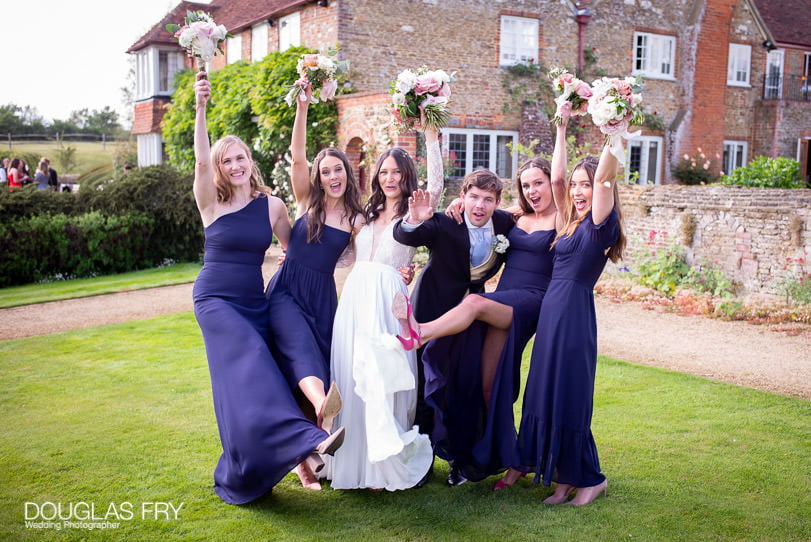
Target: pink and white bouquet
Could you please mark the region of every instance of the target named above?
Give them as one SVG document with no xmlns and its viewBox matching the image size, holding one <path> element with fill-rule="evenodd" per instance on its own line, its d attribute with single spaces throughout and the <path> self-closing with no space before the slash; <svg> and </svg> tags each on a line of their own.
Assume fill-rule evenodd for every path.
<svg viewBox="0 0 811 542">
<path fill-rule="evenodd" d="M 167 24 L 166 28 L 178 41 L 190 56 L 200 59 L 198 65 L 202 71 L 204 67 L 200 61 L 207 63 L 212 61 L 217 52 L 223 53 L 221 44 L 227 37 L 234 37 L 227 32 L 223 25 L 217 25 L 209 14 L 202 11 L 187 11 L 183 26 L 175 24 Z"/>
<path fill-rule="evenodd" d="M 578 116 L 585 115 L 588 111 L 589 98 L 593 95 L 591 87 L 583 81 L 575 77 L 565 69 L 557 67 L 549 71 L 548 75 L 552 81 L 553 87 L 558 94 L 554 101 L 557 105 L 557 110 L 552 120 L 553 124 L 560 125 L 562 121 L 561 111 L 568 108 L 572 116 Z"/>
<path fill-rule="evenodd" d="M 330 50 L 326 55 L 316 54 L 304 54 L 298 61 L 296 69 L 300 78 L 292 85 L 285 98 L 287 105 L 292 106 L 296 99 L 306 100 L 306 92 L 302 95 L 303 91 L 310 91 L 311 103 L 316 104 L 334 98 L 338 86 L 337 77 L 348 72 L 350 63 L 346 60 L 336 60 L 337 50 Z"/>
<path fill-rule="evenodd" d="M 396 80 L 390 83 L 390 90 L 393 106 L 391 110 L 395 120 L 395 124 L 402 133 L 413 129 L 414 125 L 422 122 L 438 130 L 447 125 L 450 115 L 448 108 L 451 92 L 449 84 L 454 81 L 453 74 L 448 74 L 442 70 L 429 70 L 425 65 L 415 71 L 405 70 L 399 73 Z"/>
<path fill-rule="evenodd" d="M 611 146 L 611 151 L 620 162 L 624 162 L 624 150 L 622 142 L 622 138 L 629 139 L 640 132 L 628 133 L 628 128 L 632 125 L 640 125 L 644 120 L 644 114 L 641 107 L 642 97 L 640 93 L 641 89 L 641 78 L 637 77 L 613 78 L 603 77 L 593 82 L 592 87 L 593 94 L 589 101 L 588 112 L 602 133 L 606 134 L 607 139 Z"/>
</svg>

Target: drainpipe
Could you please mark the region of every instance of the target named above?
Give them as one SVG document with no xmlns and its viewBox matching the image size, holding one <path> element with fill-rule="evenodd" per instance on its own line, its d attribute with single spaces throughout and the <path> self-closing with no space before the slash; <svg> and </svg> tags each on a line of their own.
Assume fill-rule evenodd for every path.
<svg viewBox="0 0 811 542">
<path fill-rule="evenodd" d="M 582 78 L 584 69 L 584 34 L 585 28 L 591 18 L 591 14 L 589 8 L 575 9 L 575 16 L 578 27 L 578 71 L 577 76 Z"/>
</svg>

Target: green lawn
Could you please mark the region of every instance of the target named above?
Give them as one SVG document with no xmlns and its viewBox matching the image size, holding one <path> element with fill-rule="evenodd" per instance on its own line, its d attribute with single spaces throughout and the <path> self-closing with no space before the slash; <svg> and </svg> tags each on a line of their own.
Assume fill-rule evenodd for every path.
<svg viewBox="0 0 811 542">
<path fill-rule="evenodd" d="M 193 282 L 199 273 L 202 265 L 195 263 L 181 263 L 162 267 L 132 272 L 81 279 L 77 279 L 25 285 L 0 289 L 0 308 L 7 308 L 22 305 L 107 294 L 117 292 Z"/>
<path fill-rule="evenodd" d="M 609 484 L 609 495 L 584 508 L 544 506 L 540 501 L 552 492 L 525 479 L 499 494 L 490 491 L 495 478 L 454 488 L 443 486 L 447 465 L 438 459 L 435 477 L 423 489 L 398 492 L 336 491 L 309 492 L 301 488 L 295 475 L 288 475 L 270 494 L 252 505 L 237 507 L 224 504 L 212 491 L 212 472 L 220 450 L 202 339 L 191 312 L 28 339 L 0 342 L 0 489 L 0 540 L 386 540 L 808 540 L 811 527 L 811 402 L 604 358 L 599 363 L 593 429 Z M 112 505 L 121 515 L 118 528 L 100 532 L 78 529 L 44 530 L 25 527 L 26 503 L 94 506 L 96 517 L 105 517 Z M 142 507 L 156 501 L 181 507 L 176 519 L 142 517 Z"/>
<path fill-rule="evenodd" d="M 61 171 L 58 159 L 58 146 L 56 141 L 38 141 L 24 142 L 14 141 L 9 149 L 8 142 L 0 142 L 0 157 L 11 157 L 26 153 L 30 153 L 40 157 L 44 156 L 50 158 L 52 166 L 57 169 L 60 175 L 64 174 L 79 173 L 100 165 L 112 163 L 113 157 L 117 142 L 69 141 L 63 142 L 63 147 L 72 147 L 76 149 L 76 166 L 75 171 Z M 28 164 L 33 172 L 36 168 L 36 164 Z"/>
</svg>

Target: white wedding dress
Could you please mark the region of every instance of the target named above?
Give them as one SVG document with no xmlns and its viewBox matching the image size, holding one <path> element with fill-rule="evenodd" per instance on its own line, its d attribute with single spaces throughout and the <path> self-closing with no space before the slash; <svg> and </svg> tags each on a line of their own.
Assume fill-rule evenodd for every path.
<svg viewBox="0 0 811 542">
<path fill-rule="evenodd" d="M 417 372 L 415 351 L 405 351 L 395 336 L 400 332 L 400 325 L 390 310 L 396 292 L 408 293 L 398 269 L 411 264 L 416 249 L 395 242 L 392 233 L 395 220 L 376 232 L 374 223 L 364 225 L 355 237 L 356 260 L 342 290 L 334 322 L 331 350 L 331 375 L 343 396 L 343 408 L 335 422 L 335 427 L 343 426 L 347 432 L 343 445 L 327 463 L 325 471 L 333 489 L 373 488 L 394 491 L 412 487 L 423 478 L 433 462 L 433 450 L 428 436 L 418 432 L 418 427 L 413 425 L 417 400 L 416 379 Z M 428 189 L 434 209 L 442 191 L 442 166 L 438 143 L 428 147 Z"/>
</svg>

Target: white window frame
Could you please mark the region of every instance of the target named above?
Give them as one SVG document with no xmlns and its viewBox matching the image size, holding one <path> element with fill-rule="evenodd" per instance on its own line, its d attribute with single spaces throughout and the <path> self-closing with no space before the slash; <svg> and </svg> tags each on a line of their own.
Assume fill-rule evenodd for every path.
<svg viewBox="0 0 811 542">
<path fill-rule="evenodd" d="M 232 64 L 241 60 L 242 58 L 242 35 L 239 33 L 232 37 L 226 39 L 226 64 Z"/>
<path fill-rule="evenodd" d="M 811 78 L 811 52 L 807 52 L 804 54 L 803 69 L 803 81 L 801 90 L 803 93 L 807 93 L 811 91 L 811 83 L 808 78 Z"/>
<path fill-rule="evenodd" d="M 268 53 L 268 34 L 269 26 L 266 20 L 264 22 L 254 25 L 251 29 L 251 61 L 256 62 L 261 61 Z"/>
<path fill-rule="evenodd" d="M 784 71 L 784 52 L 781 48 L 767 52 L 766 67 L 765 73 L 766 81 L 764 85 L 764 97 L 768 99 L 778 99 L 782 97 L 782 86 Z M 774 77 L 771 73 L 771 67 L 776 67 L 778 72 L 776 77 L 777 79 L 776 84 L 771 84 Z"/>
<path fill-rule="evenodd" d="M 751 63 L 751 45 L 729 43 L 729 49 L 727 83 L 728 86 L 750 87 Z"/>
<path fill-rule="evenodd" d="M 148 47 L 135 53 L 135 68 L 136 82 L 135 101 L 147 100 L 156 96 L 171 96 L 173 89 L 174 75 L 184 68 L 183 54 L 175 49 Z M 167 55 L 167 88 L 160 88 L 161 77 L 160 72 L 160 57 L 162 53 Z"/>
<path fill-rule="evenodd" d="M 729 175 L 738 167 L 733 166 L 737 162 L 736 158 L 740 155 L 741 159 L 740 162 L 742 167 L 747 164 L 748 144 L 746 141 L 730 140 L 723 140 L 724 150 L 724 162 L 722 165 L 722 170 L 724 174 Z"/>
<path fill-rule="evenodd" d="M 295 12 L 283 17 L 278 20 L 279 44 L 279 51 L 284 51 L 291 47 L 300 46 L 301 44 L 300 17 L 300 12 Z"/>
<path fill-rule="evenodd" d="M 516 131 L 446 128 L 442 129 L 442 147 L 450 152 L 449 137 L 452 134 L 458 134 L 465 135 L 466 139 L 465 145 L 466 149 L 465 156 L 465 163 L 463 164 L 464 176 L 473 171 L 473 146 L 474 136 L 478 135 L 480 136 L 484 135 L 489 136 L 489 148 L 488 165 L 487 169 L 501 176 L 501 172 L 497 171 L 498 155 L 498 140 L 499 136 L 507 136 L 512 138 L 513 145 L 518 142 L 519 133 Z M 511 174 L 502 178 L 509 178 L 513 176 L 517 169 L 517 156 L 511 153 L 509 158 Z"/>
<path fill-rule="evenodd" d="M 500 21 L 499 66 L 508 66 L 520 63 L 537 63 L 539 47 L 539 19 L 502 15 Z"/>
<path fill-rule="evenodd" d="M 633 75 L 640 75 L 648 78 L 659 79 L 675 80 L 674 69 L 676 42 L 676 38 L 673 36 L 643 32 L 635 32 L 633 38 Z"/>
<path fill-rule="evenodd" d="M 662 158 L 664 142 L 663 138 L 659 136 L 637 136 L 628 140 L 628 151 L 626 152 L 625 167 L 625 178 L 626 182 L 630 182 L 631 169 L 630 164 L 631 152 L 631 148 L 637 146 L 641 147 L 640 165 L 639 170 L 640 174 L 637 180 L 637 184 L 650 184 L 651 182 L 656 185 L 661 185 Z M 650 149 L 652 141 L 656 143 L 656 150 L 655 154 L 656 166 L 654 179 L 648 179 L 647 176 L 651 154 Z"/>
</svg>

